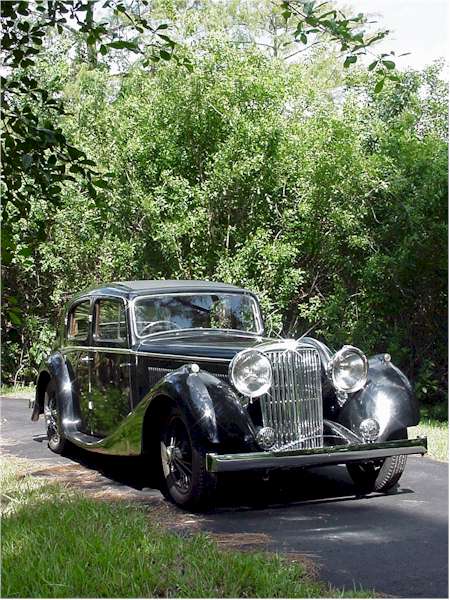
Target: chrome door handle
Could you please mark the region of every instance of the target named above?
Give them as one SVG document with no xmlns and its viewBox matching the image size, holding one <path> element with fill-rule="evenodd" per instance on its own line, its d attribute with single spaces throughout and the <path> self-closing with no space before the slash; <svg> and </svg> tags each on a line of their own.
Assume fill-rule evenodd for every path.
<svg viewBox="0 0 450 600">
<path fill-rule="evenodd" d="M 120 363 L 119 366 L 120 368 L 131 367 L 132 365 L 132 363 L 128 362 L 124 362 L 126 363 Z"/>
<path fill-rule="evenodd" d="M 80 358 L 80 362 L 84 362 L 85 363 L 93 361 L 93 358 L 88 356 L 85 356 Z"/>
</svg>

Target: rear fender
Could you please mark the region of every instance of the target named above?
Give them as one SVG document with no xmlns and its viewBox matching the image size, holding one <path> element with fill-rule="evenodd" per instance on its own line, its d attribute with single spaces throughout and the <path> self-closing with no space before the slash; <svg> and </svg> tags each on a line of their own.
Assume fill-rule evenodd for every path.
<svg viewBox="0 0 450 600">
<path fill-rule="evenodd" d="M 418 403 L 408 379 L 398 368 L 389 361 L 385 361 L 384 356 L 380 354 L 369 358 L 368 384 L 360 391 L 351 395 L 340 411 L 338 421 L 359 436 L 359 427 L 362 421 L 367 418 L 373 418 L 378 421 L 380 428 L 378 441 L 384 441 L 390 439 L 393 434 L 408 427 L 416 425 L 419 421 L 419 410 Z"/>
<path fill-rule="evenodd" d="M 37 421 L 44 408 L 45 391 L 50 380 L 56 387 L 56 396 L 58 404 L 58 413 L 60 416 L 62 431 L 69 434 L 71 430 L 76 431 L 76 425 L 79 420 L 79 416 L 74 411 L 73 392 L 69 368 L 61 353 L 55 352 L 49 357 L 41 367 L 38 377 L 33 411 L 31 419 Z"/>
</svg>

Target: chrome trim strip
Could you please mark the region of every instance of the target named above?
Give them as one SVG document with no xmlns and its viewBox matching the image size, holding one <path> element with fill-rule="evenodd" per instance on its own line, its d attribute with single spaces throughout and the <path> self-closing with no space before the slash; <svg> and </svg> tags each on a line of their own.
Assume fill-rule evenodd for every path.
<svg viewBox="0 0 450 600">
<path fill-rule="evenodd" d="M 136 352 L 128 348 L 110 347 L 103 347 L 105 346 L 100 347 L 94 346 L 66 346 L 60 349 L 62 353 L 68 353 L 72 351 L 100 352 L 103 352 L 119 354 L 124 354 L 131 355 Z"/>
<path fill-rule="evenodd" d="M 231 359 L 210 357 L 205 357 L 190 355 L 167 354 L 163 353 L 137 351 L 126 348 L 105 347 L 83 346 L 71 346 L 67 347 L 61 348 L 61 353 L 68 353 L 72 351 L 102 352 L 140 356 L 177 359 L 191 361 L 197 361 L 218 362 L 229 363 Z"/>
<path fill-rule="evenodd" d="M 184 360 L 191 361 L 221 362 L 229 363 L 231 359 L 210 357 L 206 357 L 190 355 L 186 355 L 168 354 L 149 352 L 131 351 L 138 356 L 152 356 L 160 358 L 167 358 Z"/>
<path fill-rule="evenodd" d="M 350 462 L 369 460 L 399 455 L 420 454 L 427 454 L 427 438 L 417 438 L 409 440 L 395 440 L 381 443 L 367 444 L 358 444 L 289 451 L 267 452 L 258 452 L 220 455 L 215 453 L 207 453 L 206 458 L 206 469 L 211 472 L 226 472 L 285 467 L 307 467 L 316 465 L 344 464 Z"/>
</svg>

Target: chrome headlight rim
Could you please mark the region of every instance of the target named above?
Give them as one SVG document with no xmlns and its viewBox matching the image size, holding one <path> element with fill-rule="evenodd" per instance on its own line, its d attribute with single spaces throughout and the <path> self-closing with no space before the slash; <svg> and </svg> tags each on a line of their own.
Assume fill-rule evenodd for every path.
<svg viewBox="0 0 450 600">
<path fill-rule="evenodd" d="M 270 361 L 266 354 L 259 350 L 251 348 L 245 349 L 237 353 L 233 358 L 229 365 L 228 374 L 229 372 L 229 379 L 234 388 L 241 394 L 251 400 L 260 397 L 268 392 L 272 384 L 272 366 Z M 267 362 L 267 366 L 269 370 L 270 376 L 266 382 L 257 390 L 251 393 L 243 389 L 243 388 L 236 376 L 237 375 L 236 370 L 239 362 L 244 358 L 253 354 Z"/>
<path fill-rule="evenodd" d="M 328 373 L 333 385 L 338 392 L 347 393 L 354 393 L 362 389 L 367 382 L 368 374 L 368 360 L 366 356 L 359 348 L 349 345 L 344 345 L 332 358 L 329 364 Z M 357 354 L 362 361 L 363 365 L 363 376 L 354 382 L 356 383 L 349 387 L 344 387 L 336 381 L 337 374 L 340 364 L 347 354 Z"/>
</svg>

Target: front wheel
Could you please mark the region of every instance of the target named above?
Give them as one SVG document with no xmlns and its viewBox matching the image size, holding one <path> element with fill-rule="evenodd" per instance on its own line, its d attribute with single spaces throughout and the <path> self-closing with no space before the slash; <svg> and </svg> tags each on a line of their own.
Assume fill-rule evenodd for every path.
<svg viewBox="0 0 450 600">
<path fill-rule="evenodd" d="M 193 442 L 189 429 L 184 417 L 178 409 L 174 407 L 161 425 L 160 436 L 161 469 L 162 473 L 161 491 L 165 497 L 181 507 L 196 510 L 207 508 L 212 500 L 216 485 L 216 477 L 206 470 L 205 452 L 199 446 Z"/>
<path fill-rule="evenodd" d="M 388 492 L 397 484 L 405 469 L 407 460 L 407 455 L 397 455 L 374 461 L 370 461 L 358 463 L 348 463 L 347 470 L 358 490 L 364 493 L 377 492 Z M 407 439 L 407 430 L 401 430 L 394 435 L 391 439 Z"/>
<path fill-rule="evenodd" d="M 44 399 L 44 416 L 47 430 L 48 444 L 49 448 L 55 453 L 62 454 L 66 448 L 67 442 L 62 432 L 61 428 L 56 391 L 53 383 L 51 381 L 46 388 Z"/>
</svg>

